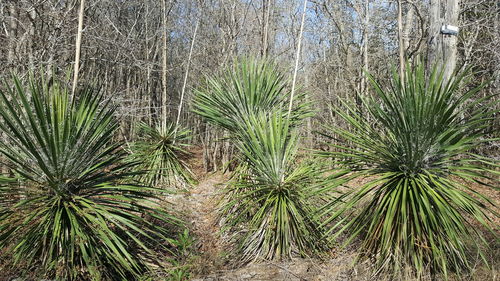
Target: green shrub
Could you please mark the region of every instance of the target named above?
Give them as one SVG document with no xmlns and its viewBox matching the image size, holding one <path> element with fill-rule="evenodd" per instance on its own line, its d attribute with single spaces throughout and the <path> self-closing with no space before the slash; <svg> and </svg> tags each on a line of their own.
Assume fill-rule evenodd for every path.
<svg viewBox="0 0 500 281">
<path fill-rule="evenodd" d="M 101 93 L 89 88 L 79 91 L 73 99 L 65 88 L 58 83 L 36 82 L 32 80 L 26 89 L 18 79 L 14 77 L 12 85 L 5 85 L 9 90 L 0 92 L 0 130 L 7 136 L 0 144 L 0 153 L 7 159 L 6 163 L 19 180 L 0 190 L 0 246 L 2 255 L 11 255 L 14 266 L 35 266 L 47 277 L 62 280 L 101 279 L 134 279 L 150 267 L 146 260 L 155 260 L 155 249 L 165 249 L 165 241 L 169 241 L 169 232 L 165 225 L 179 222 L 159 208 L 160 199 L 155 196 L 160 190 L 134 184 L 131 180 L 130 164 L 123 161 L 125 155 L 120 143 L 114 143 L 112 139 L 118 126 L 114 116 L 115 109 Z"/>
<path fill-rule="evenodd" d="M 343 107 L 334 110 L 351 128 L 329 127 L 329 131 L 337 135 L 344 144 L 334 145 L 335 152 L 324 153 L 325 156 L 336 158 L 338 167 L 352 172 L 345 177 L 364 178 L 365 183 L 359 184 L 325 208 L 323 214 L 329 217 L 327 223 L 334 222 L 331 231 L 338 235 L 348 231 L 348 242 L 357 237 L 361 238 L 361 250 L 364 256 L 375 258 L 377 265 L 389 271 L 398 271 L 408 264 L 419 277 L 427 268 L 433 273 L 444 273 L 446 279 L 449 269 L 458 270 L 472 266 L 469 255 L 471 249 L 478 249 L 477 236 L 482 241 L 478 225 L 488 228 L 487 206 L 491 203 L 485 196 L 468 187 L 467 183 L 478 183 L 488 185 L 481 179 L 499 181 L 487 176 L 500 173 L 490 168 L 498 163 L 475 154 L 473 150 L 486 141 L 486 131 L 496 111 L 491 111 L 490 96 L 472 101 L 480 87 L 467 91 L 461 91 L 460 86 L 466 83 L 465 73 L 454 76 L 447 82 L 443 81 L 443 73 L 435 69 L 427 74 L 421 64 L 412 69 L 407 65 L 404 84 L 395 72 L 390 87 L 384 87 L 369 76 L 376 94 L 363 100 L 363 113 L 346 102 Z"/>
<path fill-rule="evenodd" d="M 241 249 L 242 260 L 246 262 L 261 258 L 266 259 L 278 259 L 289 258 L 293 253 L 312 254 L 325 245 L 318 223 L 313 217 L 315 213 L 311 200 L 316 191 L 319 172 L 318 166 L 307 162 L 297 163 L 296 155 L 299 140 L 297 127 L 305 117 L 309 116 L 311 111 L 309 103 L 304 102 L 304 94 L 297 95 L 290 120 L 286 117 L 290 93 L 289 81 L 276 65 L 265 61 L 241 60 L 223 73 L 220 77 L 208 79 L 206 88 L 198 91 L 194 99 L 194 111 L 204 117 L 210 122 L 228 131 L 234 144 L 239 150 L 239 165 L 224 193 L 222 208 L 222 217 L 226 230 L 237 231 L 242 234 L 236 237 Z M 240 228 L 248 230 L 241 233 Z"/>
<path fill-rule="evenodd" d="M 250 116 L 257 116 L 262 113 L 268 114 L 288 107 L 290 92 L 289 81 L 276 64 L 264 60 L 241 59 L 235 63 L 221 74 L 217 76 L 207 78 L 205 86 L 197 90 L 193 102 L 193 111 L 203 117 L 209 122 L 227 130 L 234 135 L 240 128 L 240 124 L 247 122 Z M 302 92 L 296 96 L 290 123 L 295 124 L 311 114 L 310 103 L 304 102 L 305 96 Z M 288 113 L 283 111 L 284 116 Z"/>
<path fill-rule="evenodd" d="M 239 172 L 228 186 L 226 190 L 226 200 L 223 206 L 223 213 L 225 217 L 226 226 L 235 231 L 242 227 L 246 230 L 238 239 L 242 251 L 243 261 L 251 261 L 259 258 L 268 259 L 279 259 L 290 258 L 294 252 L 303 255 L 317 254 L 318 250 L 325 249 L 327 245 L 322 235 L 322 231 L 317 220 L 313 217 L 316 206 L 312 203 L 320 189 L 322 174 L 320 165 L 305 161 L 297 162 L 298 133 L 288 126 L 288 122 L 279 111 L 271 116 L 263 115 L 251 118 L 240 127 L 236 144 L 242 156 Z"/>
<path fill-rule="evenodd" d="M 164 127 L 159 125 L 154 127 L 141 123 L 139 129 L 139 140 L 132 145 L 133 152 L 131 156 L 133 160 L 139 163 L 138 170 L 147 172 L 140 176 L 142 181 L 153 186 L 164 184 L 177 186 L 189 183 L 193 183 L 193 177 L 187 165 L 184 160 L 189 154 L 186 149 L 189 145 L 188 142 L 190 138 L 190 131 L 182 128 L 176 128 L 174 124 L 169 123 Z"/>
</svg>

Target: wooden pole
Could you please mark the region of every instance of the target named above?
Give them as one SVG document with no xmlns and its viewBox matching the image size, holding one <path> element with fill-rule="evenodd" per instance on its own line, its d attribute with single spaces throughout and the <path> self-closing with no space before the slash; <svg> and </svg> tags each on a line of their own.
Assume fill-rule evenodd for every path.
<svg viewBox="0 0 500 281">
<path fill-rule="evenodd" d="M 444 58 L 443 60 L 445 64 L 444 67 L 444 81 L 448 81 L 451 77 L 456 68 L 457 56 L 457 49 L 458 35 L 443 35 L 443 40 Z M 459 24 L 459 0 L 447 0 L 446 6 L 445 17 L 445 24 L 449 25 L 458 26 Z"/>
<path fill-rule="evenodd" d="M 442 34 L 441 29 L 443 25 L 449 25 L 458 26 L 459 8 L 460 0 L 431 0 L 430 20 L 429 37 L 428 60 L 427 67 L 429 70 L 435 65 L 442 68 L 444 81 L 448 81 L 452 74 L 456 66 L 457 56 L 457 35 L 449 34 Z M 444 17 L 441 17 L 442 11 L 442 3 L 445 2 L 444 9 Z"/>
</svg>

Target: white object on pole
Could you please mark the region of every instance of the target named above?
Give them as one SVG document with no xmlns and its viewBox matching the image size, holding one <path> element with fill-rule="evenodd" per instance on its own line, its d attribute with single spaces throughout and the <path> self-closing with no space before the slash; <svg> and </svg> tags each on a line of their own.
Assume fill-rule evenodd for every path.
<svg viewBox="0 0 500 281">
<path fill-rule="evenodd" d="M 441 29 L 441 33 L 447 35 L 458 35 L 459 31 L 459 28 L 456 26 L 450 25 L 444 24 L 446 25 L 442 25 Z"/>
</svg>

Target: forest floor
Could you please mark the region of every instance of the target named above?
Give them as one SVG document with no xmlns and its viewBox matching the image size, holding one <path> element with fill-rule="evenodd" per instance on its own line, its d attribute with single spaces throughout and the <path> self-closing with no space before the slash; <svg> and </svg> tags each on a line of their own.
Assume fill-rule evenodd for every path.
<svg viewBox="0 0 500 281">
<path fill-rule="evenodd" d="M 191 281 L 243 281 L 252 280 L 269 281 L 267 280 L 313 281 L 320 280 L 331 281 L 394 280 L 380 275 L 374 277 L 372 267 L 368 260 L 353 266 L 356 255 L 356 245 L 342 250 L 337 249 L 328 254 L 328 258 L 318 259 L 296 258 L 286 262 L 270 261 L 257 262 L 242 266 L 234 262 L 231 257 L 235 246 L 227 242 L 227 237 L 222 237 L 217 211 L 221 188 L 229 178 L 229 174 L 215 173 L 205 173 L 203 167 L 201 149 L 193 149 L 193 156 L 189 162 L 193 172 L 197 177 L 198 184 L 190 188 L 176 203 L 190 227 L 190 232 L 196 240 L 195 250 L 197 257 L 193 262 L 191 270 Z M 487 251 L 487 256 L 491 263 L 490 269 L 481 264 L 468 280 L 495 281 L 499 279 L 499 261 L 500 253 L 498 239 L 492 236 L 487 238 L 492 242 L 492 248 Z M 500 202 L 500 192 L 479 188 L 481 192 L 486 192 L 496 203 Z M 496 216 L 494 224 L 498 226 L 498 220 Z"/>
<path fill-rule="evenodd" d="M 201 151 L 194 149 L 190 164 L 193 172 L 197 177 L 198 184 L 192 187 L 186 195 L 179 198 L 182 202 L 175 202 L 177 206 L 181 206 L 181 210 L 190 225 L 190 231 L 196 240 L 195 250 L 198 255 L 193 270 L 194 280 L 198 281 L 267 280 L 290 280 L 294 281 L 313 280 L 365 280 L 352 278 L 360 274 L 351 266 L 355 256 L 346 251 L 342 253 L 333 253 L 328 260 L 319 261 L 314 259 L 297 258 L 287 262 L 277 262 L 263 261 L 259 263 L 254 263 L 240 267 L 230 260 L 234 245 L 229 245 L 227 237 L 221 237 L 219 221 L 217 214 L 217 208 L 220 197 L 220 191 L 223 185 L 229 178 L 229 174 L 215 173 L 204 173 Z"/>
</svg>

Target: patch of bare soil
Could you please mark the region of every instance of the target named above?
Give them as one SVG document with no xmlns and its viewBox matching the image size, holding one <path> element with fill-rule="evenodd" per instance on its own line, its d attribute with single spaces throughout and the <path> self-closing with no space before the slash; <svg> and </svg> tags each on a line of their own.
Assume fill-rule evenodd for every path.
<svg viewBox="0 0 500 281">
<path fill-rule="evenodd" d="M 350 277 L 356 274 L 351 269 L 350 262 L 352 259 L 338 258 L 322 262 L 313 260 L 303 259 L 297 259 L 286 263 L 276 262 L 266 262 L 251 264 L 241 268 L 233 270 L 219 271 L 198 279 L 192 281 L 228 281 L 239 280 L 243 281 L 250 280 L 256 280 L 263 281 L 274 280 L 307 281 L 330 280 L 334 281 L 339 280 L 351 280 Z"/>
</svg>

